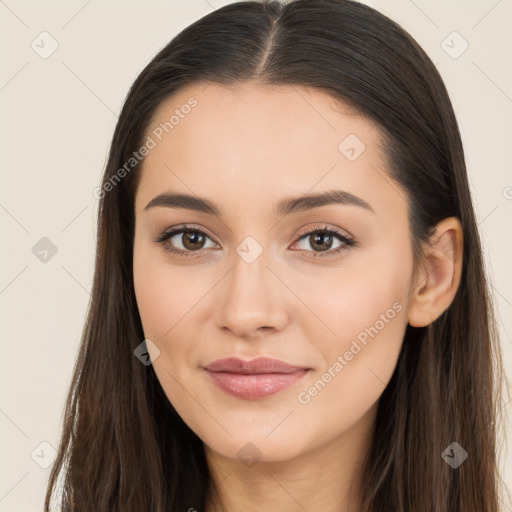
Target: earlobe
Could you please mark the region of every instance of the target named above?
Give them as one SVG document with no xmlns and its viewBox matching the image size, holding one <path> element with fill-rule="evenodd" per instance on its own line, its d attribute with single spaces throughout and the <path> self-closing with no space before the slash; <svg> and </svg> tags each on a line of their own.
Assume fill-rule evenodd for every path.
<svg viewBox="0 0 512 512">
<path fill-rule="evenodd" d="M 413 284 L 408 312 L 408 320 L 410 325 L 414 327 L 424 327 L 436 320 L 451 304 L 455 296 L 460 283 L 462 271 L 463 243 L 463 234 L 460 222 L 455 216 L 443 220 L 437 224 L 435 232 L 432 236 L 429 244 L 425 246 L 424 253 L 425 264 Z"/>
</svg>

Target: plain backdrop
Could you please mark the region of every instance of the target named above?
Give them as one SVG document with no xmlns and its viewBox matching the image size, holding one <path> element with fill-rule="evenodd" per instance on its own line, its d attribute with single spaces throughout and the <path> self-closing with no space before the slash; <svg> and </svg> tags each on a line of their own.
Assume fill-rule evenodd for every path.
<svg viewBox="0 0 512 512">
<path fill-rule="evenodd" d="M 0 491 L 0 512 L 40 511 L 53 456 L 59 440 L 64 402 L 68 389 L 90 295 L 95 247 L 95 222 L 98 203 L 92 191 L 100 182 L 117 116 L 131 83 L 156 52 L 183 28 L 210 11 L 232 2 L 219 0 L 182 0 L 120 1 L 81 0 L 55 1 L 0 0 L 0 35 L 3 55 L 0 66 L 1 154 L 0 223 L 2 238 L 0 285 L 1 331 L 1 372 L 0 427 L 2 445 Z M 511 140 L 512 126 L 512 81 L 510 64 L 512 4 L 510 0 L 449 1 L 375 0 L 368 3 L 402 25 L 419 42 L 437 66 L 447 86 L 459 122 L 466 154 L 469 177 L 485 250 L 486 263 L 492 277 L 506 370 L 512 376 L 512 253 L 511 232 L 512 210 Z M 504 444 L 501 457 L 504 479 L 512 488 L 512 455 Z M 510 415 L 512 404 L 505 399 L 500 406 Z M 510 503 L 503 503 L 503 510 L 512 511 Z"/>
</svg>

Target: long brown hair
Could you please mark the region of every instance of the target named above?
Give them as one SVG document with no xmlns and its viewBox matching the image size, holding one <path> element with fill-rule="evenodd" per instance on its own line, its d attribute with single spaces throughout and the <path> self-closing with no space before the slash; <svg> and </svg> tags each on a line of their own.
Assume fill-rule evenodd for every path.
<svg viewBox="0 0 512 512">
<path fill-rule="evenodd" d="M 375 122 L 383 134 L 391 177 L 403 187 L 409 199 L 411 234 L 418 262 L 420 241 L 427 241 L 436 223 L 449 216 L 459 217 L 464 233 L 462 280 L 453 302 L 440 318 L 424 329 L 408 326 L 395 372 L 380 399 L 373 441 L 364 461 L 363 512 L 497 512 L 501 493 L 497 459 L 497 442 L 503 375 L 497 328 L 482 259 L 482 252 L 469 188 L 461 138 L 448 93 L 435 66 L 416 42 L 397 24 L 370 7 L 349 0 L 293 0 L 287 3 L 275 1 L 247 1 L 230 4 L 199 19 L 172 39 L 141 72 L 128 93 L 114 133 L 100 196 L 95 267 L 92 295 L 64 415 L 63 434 L 48 484 L 44 510 L 48 512 L 53 495 L 60 491 L 59 506 L 68 511 L 122 512 L 203 510 L 212 485 L 201 440 L 184 423 L 163 392 L 152 366 L 144 366 L 133 354 L 144 338 L 133 286 L 134 200 L 140 163 L 121 175 L 119 171 L 142 145 L 157 106 L 187 84 L 213 81 L 226 85 L 247 83 L 300 85 L 321 89 L 351 105 L 355 110 Z M 468 453 L 468 458 L 456 469 L 446 463 L 441 454 L 454 441 Z"/>
</svg>

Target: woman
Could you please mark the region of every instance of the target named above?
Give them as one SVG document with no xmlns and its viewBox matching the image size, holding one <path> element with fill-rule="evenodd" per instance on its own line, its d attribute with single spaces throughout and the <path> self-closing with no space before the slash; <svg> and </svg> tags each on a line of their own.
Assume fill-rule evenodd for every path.
<svg viewBox="0 0 512 512">
<path fill-rule="evenodd" d="M 395 23 L 367 6 L 343 0 L 297 0 L 289 2 L 238 2 L 216 10 L 185 29 L 157 54 L 133 83 L 119 118 L 101 188 L 96 263 L 91 304 L 67 405 L 63 437 L 49 481 L 45 511 L 63 471 L 61 506 L 67 510 L 122 511 L 236 511 L 491 512 L 498 510 L 499 480 L 496 466 L 495 423 L 499 401 L 500 354 L 458 128 L 446 89 L 434 65 L 414 40 Z"/>
</svg>

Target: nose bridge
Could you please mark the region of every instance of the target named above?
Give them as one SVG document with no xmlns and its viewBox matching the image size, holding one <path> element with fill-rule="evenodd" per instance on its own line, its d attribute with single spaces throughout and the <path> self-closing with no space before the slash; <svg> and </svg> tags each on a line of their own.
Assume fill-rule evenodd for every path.
<svg viewBox="0 0 512 512">
<path fill-rule="evenodd" d="M 249 336 L 259 328 L 264 327 L 282 329 L 287 319 L 287 313 L 282 294 L 283 290 L 278 289 L 279 282 L 268 267 L 272 267 L 269 250 L 264 250 L 263 246 L 252 237 L 247 237 L 236 248 L 232 256 L 232 266 L 220 291 L 221 295 L 216 307 L 217 322 L 220 327 L 227 327 L 239 336 Z"/>
</svg>

